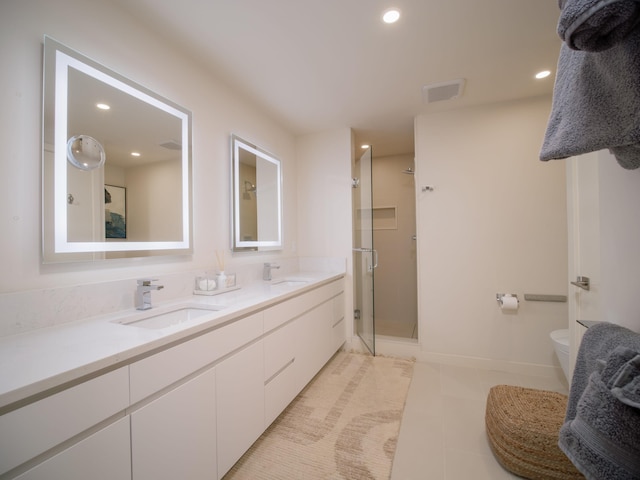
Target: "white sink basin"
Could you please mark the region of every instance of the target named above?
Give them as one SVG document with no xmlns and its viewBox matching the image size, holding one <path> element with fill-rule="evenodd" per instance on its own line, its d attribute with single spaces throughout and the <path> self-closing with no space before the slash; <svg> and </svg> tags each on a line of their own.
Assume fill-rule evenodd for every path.
<svg viewBox="0 0 640 480">
<path fill-rule="evenodd" d="M 124 325 L 150 329 L 160 329 L 188 322 L 210 314 L 215 311 L 225 308 L 224 306 L 214 305 L 206 305 L 208 306 L 196 307 L 191 306 L 187 307 L 178 307 L 170 311 L 154 313 L 150 312 L 142 318 L 136 316 L 130 319 L 121 319 L 114 322 Z"/>
</svg>

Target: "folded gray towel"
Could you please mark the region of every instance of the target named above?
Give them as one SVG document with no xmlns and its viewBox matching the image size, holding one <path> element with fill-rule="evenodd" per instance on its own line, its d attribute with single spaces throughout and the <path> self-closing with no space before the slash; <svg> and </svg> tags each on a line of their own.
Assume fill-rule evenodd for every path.
<svg viewBox="0 0 640 480">
<path fill-rule="evenodd" d="M 617 347 L 625 347 L 631 350 L 640 352 L 640 334 L 619 325 L 603 322 L 590 327 L 585 333 L 579 348 L 571 384 L 565 419 L 565 423 L 575 418 L 578 402 L 587 386 L 591 374 L 601 370 L 601 365 Z"/>
<path fill-rule="evenodd" d="M 640 74 L 640 26 L 621 42 L 602 52 L 590 52 L 571 50 L 566 43 L 562 43 L 558 65 L 551 112 L 540 155 L 541 161 L 560 159 L 608 148 L 623 168 L 635 169 L 640 167 Z"/>
<path fill-rule="evenodd" d="M 633 350 L 626 349 L 623 355 L 619 357 L 621 360 L 628 359 L 615 373 L 612 379 L 610 386 L 612 394 L 620 401 L 625 404 L 640 410 L 640 353 Z"/>
<path fill-rule="evenodd" d="M 619 480 L 631 480 L 640 478 L 640 409 L 619 400 L 612 392 L 612 387 L 622 391 L 637 379 L 640 372 L 635 366 L 636 359 L 640 359 L 640 353 L 623 347 L 616 347 L 604 363 L 597 361 L 598 370 L 591 374 L 586 388 L 578 401 L 575 418 L 563 425 L 560 430 L 558 444 L 560 448 L 588 480 L 614 479 Z"/>
<path fill-rule="evenodd" d="M 640 18 L 640 3 L 636 0 L 559 0 L 561 13 L 558 25 L 558 33 L 571 50 L 600 51 L 610 48 L 624 39 L 637 25 Z"/>
</svg>

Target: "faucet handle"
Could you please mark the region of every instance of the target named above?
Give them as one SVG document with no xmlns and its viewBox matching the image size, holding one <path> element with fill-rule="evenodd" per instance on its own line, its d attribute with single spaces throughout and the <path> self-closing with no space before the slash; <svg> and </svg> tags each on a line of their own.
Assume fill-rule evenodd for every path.
<svg viewBox="0 0 640 480">
<path fill-rule="evenodd" d="M 157 279 L 143 278 L 145 279 L 139 279 L 137 280 L 137 284 L 140 286 L 151 286 L 152 282 L 157 281 L 159 280 Z"/>
</svg>

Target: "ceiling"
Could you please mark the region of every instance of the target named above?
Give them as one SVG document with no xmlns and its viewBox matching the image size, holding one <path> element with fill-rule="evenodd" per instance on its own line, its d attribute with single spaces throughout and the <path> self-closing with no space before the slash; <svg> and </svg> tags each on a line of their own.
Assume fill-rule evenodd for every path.
<svg viewBox="0 0 640 480">
<path fill-rule="evenodd" d="M 252 100 L 293 133 L 304 134 L 346 127 L 354 128 L 357 143 L 372 143 L 376 156 L 413 152 L 413 119 L 418 114 L 487 103 L 551 94 L 554 75 L 538 81 L 533 75 L 541 70 L 555 71 L 560 45 L 556 30 L 559 13 L 557 0 L 201 0 L 111 0 L 159 32 L 211 71 L 221 80 Z M 462 96 L 456 99 L 426 104 L 422 97 L 422 86 L 462 78 L 467 80 Z M 401 10 L 401 20 L 391 25 L 382 23 L 381 15 L 391 5 Z"/>
</svg>

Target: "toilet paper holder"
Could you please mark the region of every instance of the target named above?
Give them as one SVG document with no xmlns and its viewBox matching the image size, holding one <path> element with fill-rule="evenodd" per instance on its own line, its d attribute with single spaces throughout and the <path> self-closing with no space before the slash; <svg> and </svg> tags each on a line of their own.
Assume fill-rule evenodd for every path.
<svg viewBox="0 0 640 480">
<path fill-rule="evenodd" d="M 496 296 L 496 300 L 499 305 L 502 306 L 503 302 L 503 297 L 510 297 L 515 298 L 518 302 L 519 304 L 519 300 L 517 294 L 503 293 L 497 293 Z"/>
</svg>

